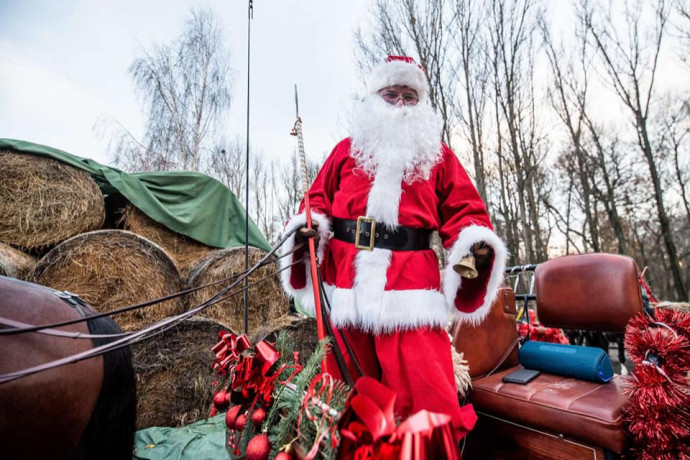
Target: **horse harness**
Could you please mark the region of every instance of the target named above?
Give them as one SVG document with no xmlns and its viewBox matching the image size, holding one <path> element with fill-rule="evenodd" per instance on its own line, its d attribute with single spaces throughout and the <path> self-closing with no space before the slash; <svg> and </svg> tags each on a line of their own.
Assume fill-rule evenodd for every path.
<svg viewBox="0 0 690 460">
<path fill-rule="evenodd" d="M 62 291 L 54 291 L 54 296 L 55 295 L 66 303 L 79 313 L 80 317 L 85 319 L 88 315 L 83 309 L 88 307 L 87 303 L 77 294 L 72 293 L 66 290 Z"/>
</svg>

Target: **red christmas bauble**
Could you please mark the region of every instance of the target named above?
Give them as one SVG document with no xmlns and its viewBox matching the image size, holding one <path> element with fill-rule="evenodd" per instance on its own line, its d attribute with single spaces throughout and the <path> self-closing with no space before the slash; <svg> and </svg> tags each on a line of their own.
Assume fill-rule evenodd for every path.
<svg viewBox="0 0 690 460">
<path fill-rule="evenodd" d="M 260 407 L 259 406 L 252 414 L 252 422 L 253 424 L 257 429 L 258 430 L 264 422 L 266 418 L 266 413 L 264 409 Z"/>
<path fill-rule="evenodd" d="M 215 407 L 219 410 L 223 410 L 228 406 L 228 402 L 226 400 L 226 392 L 221 390 L 214 395 L 213 402 Z"/>
<path fill-rule="evenodd" d="M 289 452 L 281 452 L 276 455 L 275 460 L 294 460 L 295 458 L 293 454 Z"/>
<path fill-rule="evenodd" d="M 230 429 L 236 429 L 236 422 L 242 406 L 237 405 L 230 408 L 226 414 L 225 420 L 226 422 L 226 426 Z"/>
<path fill-rule="evenodd" d="M 271 449 L 271 444 L 269 438 L 265 435 L 257 435 L 250 440 L 247 446 L 246 451 L 246 460 L 267 460 L 269 456 Z"/>
<path fill-rule="evenodd" d="M 234 424 L 234 428 L 239 431 L 243 430 L 246 424 L 247 418 L 245 414 L 240 414 L 236 419 Z"/>
</svg>

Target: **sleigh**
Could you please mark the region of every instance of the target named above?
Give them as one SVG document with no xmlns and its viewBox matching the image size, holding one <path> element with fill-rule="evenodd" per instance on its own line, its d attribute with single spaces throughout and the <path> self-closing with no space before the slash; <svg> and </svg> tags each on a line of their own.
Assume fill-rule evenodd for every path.
<svg viewBox="0 0 690 460">
<path fill-rule="evenodd" d="M 463 455 L 464 459 L 508 458 L 513 459 L 617 459 L 631 444 L 623 423 L 623 408 L 627 401 L 621 376 L 617 374 L 609 383 L 597 383 L 544 373 L 527 384 L 503 383 L 503 377 L 522 367 L 518 361 L 519 336 L 516 329 L 517 303 L 526 307 L 529 300 L 536 300 L 536 310 L 542 324 L 548 327 L 607 332 L 623 332 L 629 319 L 643 309 L 635 262 L 627 257 L 608 254 L 587 254 L 554 259 L 535 266 L 518 267 L 522 270 L 533 270 L 537 295 L 516 295 L 510 287 L 502 289 L 486 320 L 476 328 L 456 324 L 453 329 L 454 345 L 469 363 L 472 386 L 469 397 L 479 417 L 476 427 L 467 437 Z"/>
</svg>

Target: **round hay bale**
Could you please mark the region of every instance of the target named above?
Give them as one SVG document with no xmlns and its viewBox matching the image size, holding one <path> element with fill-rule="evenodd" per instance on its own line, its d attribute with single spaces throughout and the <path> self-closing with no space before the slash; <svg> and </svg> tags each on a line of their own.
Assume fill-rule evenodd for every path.
<svg viewBox="0 0 690 460">
<path fill-rule="evenodd" d="M 0 242 L 0 275 L 20 279 L 25 279 L 26 275 L 31 271 L 36 264 L 37 260 L 38 259 Z"/>
<path fill-rule="evenodd" d="M 278 279 L 275 276 L 248 288 L 248 299 L 248 330 L 250 337 L 260 328 L 274 329 L 290 323 L 289 310 L 289 303 Z M 187 288 L 194 288 L 244 272 L 244 246 L 226 249 L 214 250 L 201 259 L 190 271 L 187 283 Z M 229 326 L 233 331 L 242 333 L 244 329 L 244 307 L 243 296 L 240 292 L 204 310 L 202 315 Z M 232 283 L 235 279 L 189 293 L 189 306 L 196 306 L 209 299 L 223 287 Z M 274 261 L 257 270 L 249 277 L 249 285 L 276 272 L 278 268 L 278 262 Z M 249 247 L 249 267 L 253 266 L 267 253 L 263 250 Z M 241 290 L 244 283 L 240 283 L 230 291 Z"/>
<path fill-rule="evenodd" d="M 57 289 L 70 291 L 78 294 L 99 312 L 105 312 L 169 295 L 180 291 L 181 283 L 179 275 L 173 263 L 163 249 L 139 235 L 121 230 L 101 230 L 76 236 L 55 247 L 43 257 L 29 275 L 30 281 Z M 179 313 L 184 309 L 181 297 L 143 308 L 123 313 L 113 317 L 125 331 L 137 329 L 163 318 Z"/>
<path fill-rule="evenodd" d="M 192 317 L 159 336 L 147 341 L 135 344 L 132 348 L 134 365 L 137 378 L 137 430 L 153 426 L 183 426 L 208 417 L 212 405 L 214 375 L 212 371 L 213 354 L 211 349 L 218 340 L 218 332 L 227 329 L 222 325 L 207 318 Z"/>
<path fill-rule="evenodd" d="M 299 352 L 299 359 L 302 364 L 305 364 L 318 345 L 318 340 L 316 320 L 312 318 L 300 316 L 289 316 L 288 323 L 271 330 L 259 328 L 253 336 L 252 344 L 264 339 L 272 342 L 276 342 L 277 338 L 282 332 L 286 333 L 286 343 L 290 345 L 290 351 L 295 351 Z"/>
<path fill-rule="evenodd" d="M 214 249 L 186 236 L 173 231 L 150 218 L 133 205 L 129 204 L 123 209 L 122 219 L 125 229 L 129 230 L 150 240 L 164 248 L 166 250 L 181 273 L 187 273 L 193 264 Z"/>
<path fill-rule="evenodd" d="M 33 155 L 17 153 L 5 150 L 0 153 L 0 241 L 24 249 L 41 249 L 59 242 L 78 234 L 100 228 L 105 218 L 104 198 L 95 182 L 88 173 L 52 159 Z"/>
</svg>

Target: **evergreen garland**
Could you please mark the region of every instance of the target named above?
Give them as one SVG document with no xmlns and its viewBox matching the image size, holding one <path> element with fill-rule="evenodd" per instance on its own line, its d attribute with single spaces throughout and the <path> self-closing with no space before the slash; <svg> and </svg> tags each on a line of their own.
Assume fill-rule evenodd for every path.
<svg viewBox="0 0 690 460">
<path fill-rule="evenodd" d="M 275 378 L 274 394 L 269 407 L 263 407 L 267 411 L 260 430 L 253 425 L 252 417 L 259 405 L 252 403 L 251 407 L 243 407 L 241 416 L 247 417 L 242 431 L 229 424 L 226 436 L 227 453 L 231 459 L 245 458 L 248 442 L 258 434 L 268 435 L 271 445 L 270 458 L 274 458 L 286 446 L 298 446 L 305 454 L 313 447 L 317 439 L 320 439 L 317 457 L 325 459 L 335 459 L 339 439 L 336 438 L 335 447 L 331 436 L 339 436 L 335 426 L 338 416 L 344 409 L 345 403 L 349 395 L 349 388 L 341 380 L 321 380 L 321 365 L 330 346 L 330 340 L 327 338 L 320 341 L 302 369 L 296 374 L 294 349 L 287 333 L 281 332 L 276 339 L 275 348 L 280 353 L 280 357 L 274 368 L 284 367 Z M 312 390 L 317 393 L 322 390 L 324 395 L 329 394 L 330 400 L 326 398 L 323 402 L 337 413 L 324 414 L 321 408 L 313 404 L 313 399 L 309 403 L 309 412 L 311 419 L 305 413 L 302 406 L 310 386 L 315 378 L 320 380 Z M 229 385 L 230 375 L 226 376 L 217 376 L 222 383 L 219 388 L 224 388 Z M 321 385 L 332 385 L 332 388 L 322 388 Z"/>
<path fill-rule="evenodd" d="M 325 426 L 321 426 L 316 422 L 308 420 L 303 416 L 300 428 L 300 443 L 306 452 L 313 446 L 318 434 L 319 430 L 329 429 Z M 344 410 L 345 403 L 349 394 L 349 389 L 345 383 L 337 379 L 334 385 L 333 396 L 328 406 L 340 413 Z M 319 455 L 325 459 L 335 459 L 337 451 L 338 438 L 334 449 L 330 436 L 326 436 L 321 443 L 319 451 Z M 317 420 L 321 420 L 322 410 L 318 407 L 311 407 L 312 414 L 316 416 Z"/>
<path fill-rule="evenodd" d="M 296 436 L 296 425 L 300 410 L 303 394 L 302 390 L 307 388 L 314 376 L 320 372 L 321 367 L 321 363 L 327 351 L 328 339 L 323 339 L 318 343 L 317 348 L 311 356 L 301 372 L 294 377 L 291 383 L 296 387 L 297 391 L 292 391 L 284 385 L 280 390 L 280 397 L 276 396 L 269 415 L 276 412 L 271 418 L 267 417 L 267 420 L 274 420 L 280 415 L 280 419 L 277 423 L 269 424 L 269 438 L 273 447 L 271 457 L 277 454 L 281 447 L 292 442 Z"/>
<path fill-rule="evenodd" d="M 321 372 L 321 364 L 327 352 L 330 340 L 326 338 L 320 341 L 316 349 L 305 365 L 302 371 L 294 377 L 290 383 L 294 385 L 295 391 L 283 384 L 277 389 L 273 404 L 267 415 L 265 427 L 268 427 L 268 432 L 272 447 L 271 458 L 275 456 L 283 446 L 296 442 L 307 450 L 312 446 L 317 436 L 317 425 L 303 417 L 300 429 L 300 437 L 297 433 L 297 421 L 300 413 L 304 395 L 314 377 Z M 348 395 L 348 387 L 341 382 L 337 382 L 331 402 L 331 407 L 337 411 L 342 411 Z M 281 351 L 283 359 L 287 359 L 292 355 L 284 337 L 278 336 L 275 347 Z M 322 443 L 322 447 L 319 453 L 322 458 L 335 458 L 335 452 L 330 441 Z M 314 413 L 321 416 L 320 409 L 315 408 Z M 288 378 L 289 374 L 280 375 L 280 379 Z"/>
</svg>

